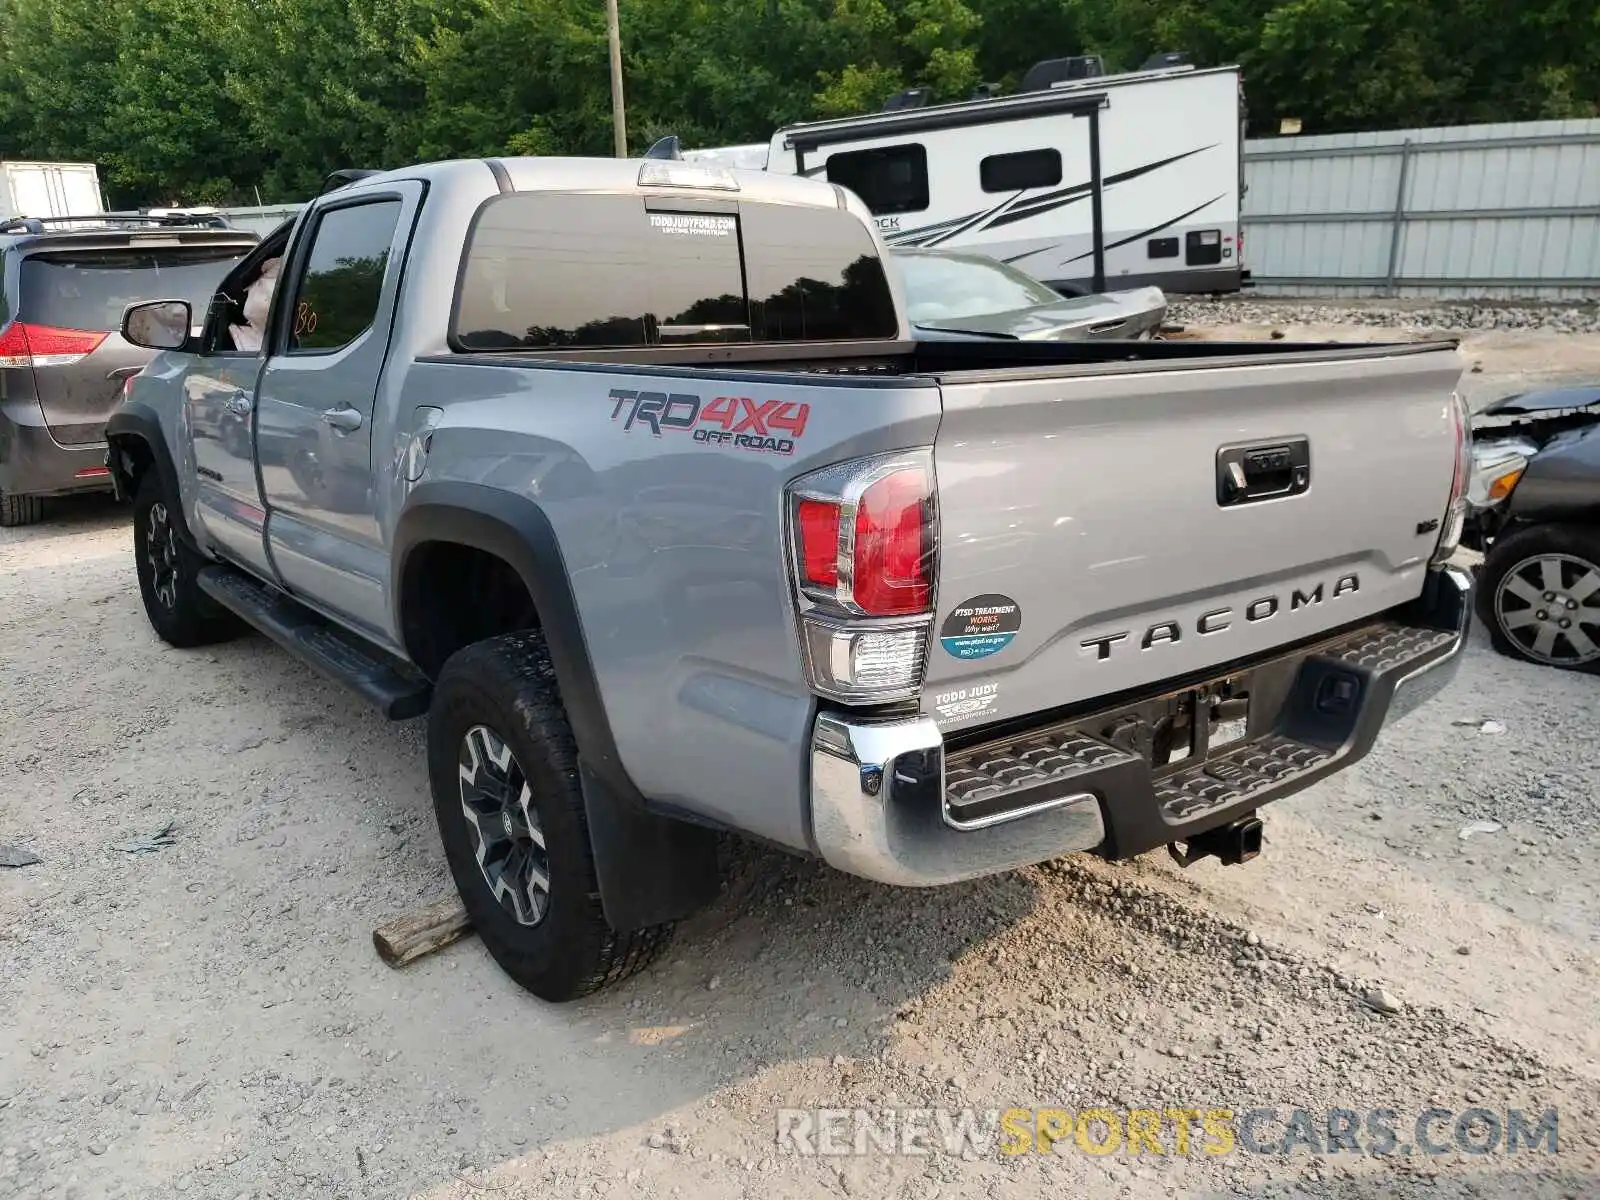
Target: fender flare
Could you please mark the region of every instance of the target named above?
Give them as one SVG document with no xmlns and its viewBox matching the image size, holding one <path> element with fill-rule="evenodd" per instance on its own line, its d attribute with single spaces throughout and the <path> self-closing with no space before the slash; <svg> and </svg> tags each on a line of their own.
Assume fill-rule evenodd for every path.
<svg viewBox="0 0 1600 1200">
<path fill-rule="evenodd" d="M 423 543 L 440 542 L 470 547 L 498 557 L 513 568 L 531 597 L 544 627 L 562 696 L 580 753 L 599 777 L 617 786 L 627 781 L 601 699 L 566 568 L 554 530 L 542 509 L 534 501 L 486 485 L 457 482 L 429 482 L 415 486 L 402 508 L 392 541 L 390 590 L 395 628 L 412 661 L 417 662 L 416 641 L 403 608 L 408 565 L 413 552 Z"/>
<path fill-rule="evenodd" d="M 163 489 L 173 501 L 171 515 L 179 536 L 192 546 L 197 544 L 187 524 L 177 472 L 157 414 L 147 405 L 133 400 L 124 404 L 108 420 L 103 434 L 108 445 L 107 465 L 111 473 L 114 495 L 118 500 L 132 502 L 137 488 L 137 480 L 121 452 L 123 443 L 134 441 L 143 443 Z"/>
<path fill-rule="evenodd" d="M 421 483 L 411 491 L 399 516 L 392 544 L 390 581 L 394 624 L 409 655 L 412 643 L 403 606 L 407 562 L 422 543 L 443 542 L 471 547 L 502 559 L 516 572 L 536 606 L 578 752 L 581 782 L 602 901 L 609 923 L 620 932 L 683 918 L 713 899 L 721 887 L 714 830 L 652 811 L 622 763 L 601 697 L 560 545 L 544 509 L 528 498 L 480 484 L 441 481 Z"/>
</svg>

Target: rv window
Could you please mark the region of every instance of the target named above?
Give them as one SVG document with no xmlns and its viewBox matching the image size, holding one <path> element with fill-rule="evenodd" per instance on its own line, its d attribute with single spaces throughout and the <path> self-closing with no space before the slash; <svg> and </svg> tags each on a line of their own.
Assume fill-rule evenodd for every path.
<svg viewBox="0 0 1600 1200">
<path fill-rule="evenodd" d="M 884 267 L 866 226 L 852 214 L 837 209 L 751 204 L 742 206 L 741 221 L 752 323 L 755 340 L 786 342 L 891 339 L 897 336 L 898 322 Z"/>
<path fill-rule="evenodd" d="M 826 168 L 828 181 L 844 187 L 858 195 L 875 216 L 923 211 L 929 206 L 929 188 L 926 151 L 919 143 L 835 153 L 828 158 Z"/>
<path fill-rule="evenodd" d="M 1036 150 L 990 156 L 980 161 L 980 180 L 983 191 L 993 193 L 1014 191 L 1059 185 L 1063 175 L 1061 154 L 1055 149 Z"/>
</svg>

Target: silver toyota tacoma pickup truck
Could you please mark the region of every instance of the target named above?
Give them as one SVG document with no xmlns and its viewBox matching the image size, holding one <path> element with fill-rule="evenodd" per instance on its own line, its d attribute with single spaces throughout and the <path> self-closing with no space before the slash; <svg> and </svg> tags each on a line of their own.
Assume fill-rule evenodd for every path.
<svg viewBox="0 0 1600 1200">
<path fill-rule="evenodd" d="M 183 648 L 255 628 L 400 719 L 427 715 L 431 790 L 450 867 L 476 929 L 505 970 L 542 998 L 572 999 L 640 968 L 663 944 L 672 925 L 718 892 L 718 833 L 733 830 L 889 885 L 940 885 L 1087 850 L 1118 859 L 1157 849 L 1242 862 L 1260 849 L 1260 808 L 1356 762 L 1384 723 L 1434 693 L 1454 671 L 1471 607 L 1469 578 L 1446 564 L 1461 532 L 1467 443 L 1454 344 L 916 341 L 870 215 L 855 196 L 827 183 L 663 160 L 504 159 L 437 163 L 364 178 L 318 198 L 240 263 L 203 315 L 174 299 L 129 308 L 127 340 L 162 351 L 135 380 L 106 432 L 115 487 L 134 502 L 137 582 L 156 633 Z M 276 271 L 269 315 L 244 303 Z"/>
</svg>

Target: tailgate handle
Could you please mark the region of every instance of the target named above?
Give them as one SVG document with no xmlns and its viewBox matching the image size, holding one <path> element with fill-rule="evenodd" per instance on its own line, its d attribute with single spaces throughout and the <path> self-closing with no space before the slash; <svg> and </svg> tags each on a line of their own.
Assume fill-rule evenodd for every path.
<svg viewBox="0 0 1600 1200">
<path fill-rule="evenodd" d="M 1310 461 L 1308 440 L 1302 437 L 1273 442 L 1221 447 L 1217 453 L 1217 499 L 1220 506 L 1232 506 L 1262 500 L 1297 495 L 1309 489 Z"/>
</svg>

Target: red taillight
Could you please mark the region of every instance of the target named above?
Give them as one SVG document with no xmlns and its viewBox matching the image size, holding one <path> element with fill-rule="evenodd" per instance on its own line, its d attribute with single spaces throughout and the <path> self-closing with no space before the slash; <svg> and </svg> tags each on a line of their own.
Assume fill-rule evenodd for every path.
<svg viewBox="0 0 1600 1200">
<path fill-rule="evenodd" d="M 796 516 L 800 553 L 800 562 L 803 584 L 831 589 L 838 585 L 840 506 L 835 503 L 807 498 L 799 503 Z"/>
<path fill-rule="evenodd" d="M 0 331 L 0 367 L 43 367 L 71 365 L 96 350 L 108 336 L 106 332 L 72 330 L 29 324 L 17 321 Z"/>
<path fill-rule="evenodd" d="M 25 327 L 19 321 L 0 330 L 0 368 L 15 367 L 31 367 L 32 361 Z"/>
<path fill-rule="evenodd" d="M 802 654 L 809 683 L 814 693 L 848 704 L 870 705 L 912 698 L 919 695 L 931 642 L 936 554 L 936 501 L 932 453 L 925 448 L 846 461 L 808 474 L 790 484 L 788 508 L 793 580 L 797 588 Z"/>
<path fill-rule="evenodd" d="M 875 616 L 902 616 L 922 613 L 929 608 L 931 590 L 928 567 L 929 533 L 925 510 L 929 492 L 927 478 L 922 469 L 913 467 L 896 471 L 874 482 L 863 493 L 857 507 L 853 553 L 853 600 L 864 613 Z"/>
<path fill-rule="evenodd" d="M 932 466 L 925 456 L 912 452 L 895 456 L 877 456 L 824 469 L 796 483 L 792 513 L 795 571 L 800 588 L 811 598 L 842 614 L 866 617 L 901 617 L 926 615 L 932 607 L 934 542 Z"/>
</svg>

